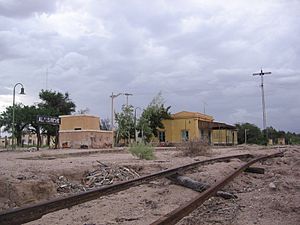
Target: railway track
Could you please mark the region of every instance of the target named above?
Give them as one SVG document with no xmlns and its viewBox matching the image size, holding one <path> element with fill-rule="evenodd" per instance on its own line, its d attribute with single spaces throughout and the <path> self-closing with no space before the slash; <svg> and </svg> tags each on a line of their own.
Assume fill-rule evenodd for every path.
<svg viewBox="0 0 300 225">
<path fill-rule="evenodd" d="M 108 186 L 62 198 L 59 198 L 19 208 L 8 210 L 0 213 L 0 224 L 11 225 L 23 224 L 24 223 L 36 220 L 49 213 L 57 211 L 65 208 L 69 208 L 73 206 L 99 198 L 99 197 L 109 195 L 153 180 L 172 175 L 176 173 L 181 173 L 194 168 L 198 166 L 218 162 L 226 161 L 235 158 L 244 159 L 255 158 L 245 164 L 227 177 L 201 194 L 197 198 L 190 201 L 188 203 L 154 222 L 153 225 L 160 224 L 174 224 L 180 220 L 183 217 L 188 214 L 217 192 L 221 188 L 237 176 L 238 174 L 251 165 L 256 162 L 262 160 L 272 157 L 277 157 L 282 155 L 282 153 L 277 153 L 270 155 L 254 158 L 252 154 L 244 154 L 222 157 L 205 160 L 170 169 L 144 176 L 131 180 Z"/>
</svg>

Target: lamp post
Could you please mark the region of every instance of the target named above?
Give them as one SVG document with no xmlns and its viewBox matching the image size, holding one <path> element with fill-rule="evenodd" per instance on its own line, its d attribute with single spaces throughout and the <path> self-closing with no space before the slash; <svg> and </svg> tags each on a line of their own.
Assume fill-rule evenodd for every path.
<svg viewBox="0 0 300 225">
<path fill-rule="evenodd" d="M 14 85 L 13 92 L 13 104 L 12 111 L 13 109 L 12 114 L 12 149 L 16 148 L 15 147 L 14 145 L 15 129 L 15 89 L 19 84 L 21 87 L 20 95 L 21 94 L 25 95 L 23 94 L 25 94 L 24 89 L 24 87 L 22 83 L 18 83 Z"/>
<path fill-rule="evenodd" d="M 137 120 L 136 115 L 137 117 L 136 112 L 137 109 L 142 110 L 140 107 L 136 107 L 134 111 L 134 120 L 135 134 L 135 142 L 137 142 L 137 133 L 136 124 Z"/>
</svg>

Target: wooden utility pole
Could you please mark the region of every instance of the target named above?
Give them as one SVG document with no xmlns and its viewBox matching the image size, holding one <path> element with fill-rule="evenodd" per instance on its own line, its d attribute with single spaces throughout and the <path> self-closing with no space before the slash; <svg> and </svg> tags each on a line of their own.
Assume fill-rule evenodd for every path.
<svg viewBox="0 0 300 225">
<path fill-rule="evenodd" d="M 263 117 L 263 130 L 267 129 L 266 128 L 266 118 L 265 103 L 264 89 L 263 76 L 267 74 L 271 74 L 271 72 L 263 72 L 262 68 L 260 73 L 254 73 L 253 76 L 255 76 L 259 75 L 261 78 L 261 87 L 262 97 L 262 101 Z"/>
</svg>

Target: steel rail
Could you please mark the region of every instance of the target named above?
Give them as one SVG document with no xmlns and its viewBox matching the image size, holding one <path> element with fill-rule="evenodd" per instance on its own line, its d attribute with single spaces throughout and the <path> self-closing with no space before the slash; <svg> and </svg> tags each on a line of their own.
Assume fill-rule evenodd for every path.
<svg viewBox="0 0 300 225">
<path fill-rule="evenodd" d="M 102 187 L 96 189 L 81 193 L 75 194 L 71 196 L 58 198 L 51 200 L 39 203 L 5 211 L 0 212 L 0 224 L 11 225 L 17 225 L 36 220 L 49 213 L 74 206 L 85 202 L 90 201 L 103 196 L 111 194 L 116 193 L 129 188 L 135 186 L 160 178 L 174 174 L 179 172 L 183 172 L 187 170 L 195 168 L 196 166 L 216 162 L 229 160 L 235 158 L 250 158 L 255 156 L 249 154 L 241 154 L 235 155 L 209 159 L 188 164 L 178 167 L 169 169 L 127 181 L 121 182 L 120 183 Z"/>
<path fill-rule="evenodd" d="M 279 157 L 283 156 L 283 152 L 279 152 L 274 154 L 258 157 L 241 166 L 241 167 L 231 173 L 220 181 L 218 182 L 210 188 L 205 191 L 195 198 L 189 201 L 182 206 L 174 210 L 150 224 L 151 225 L 173 225 L 180 221 L 182 218 L 186 216 L 193 211 L 202 204 L 208 199 L 213 196 L 216 192 L 222 188 L 236 177 L 247 168 L 251 165 L 259 161 L 274 157 Z"/>
</svg>

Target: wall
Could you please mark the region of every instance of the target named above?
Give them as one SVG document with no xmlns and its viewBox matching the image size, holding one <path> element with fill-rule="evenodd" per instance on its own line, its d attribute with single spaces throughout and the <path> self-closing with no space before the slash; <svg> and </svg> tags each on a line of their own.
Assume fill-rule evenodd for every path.
<svg viewBox="0 0 300 225">
<path fill-rule="evenodd" d="M 74 129 L 79 128 L 82 130 L 100 130 L 100 118 L 95 116 L 87 115 L 67 115 L 63 116 L 60 116 L 61 119 L 60 130 L 76 130 Z"/>
<path fill-rule="evenodd" d="M 174 143 L 182 142 L 182 138 L 181 134 L 182 130 L 187 130 L 189 133 L 189 139 L 191 140 L 199 138 L 198 124 L 198 120 L 196 119 L 175 119 L 171 120 L 165 120 L 163 121 L 166 140 L 166 141 Z"/>
<path fill-rule="evenodd" d="M 216 129 L 212 131 L 212 143 L 215 145 L 236 145 L 237 143 L 237 132 L 236 130 L 224 129 Z"/>
<path fill-rule="evenodd" d="M 59 139 L 60 147 L 63 148 L 80 148 L 84 146 L 86 146 L 89 148 L 111 148 L 112 146 L 113 136 L 113 132 L 112 131 L 108 131 L 82 130 L 70 130 L 68 131 L 60 131 L 59 134 Z"/>
</svg>

